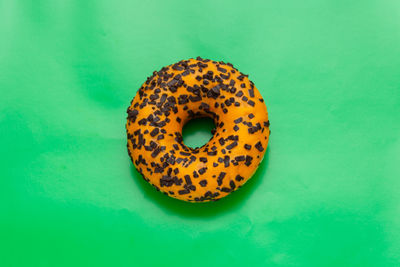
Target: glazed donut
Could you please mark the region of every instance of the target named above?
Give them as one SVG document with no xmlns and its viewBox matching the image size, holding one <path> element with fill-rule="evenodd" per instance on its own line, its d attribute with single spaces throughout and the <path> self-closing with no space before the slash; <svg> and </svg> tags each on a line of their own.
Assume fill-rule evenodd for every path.
<svg viewBox="0 0 400 267">
<path fill-rule="evenodd" d="M 229 63 L 218 62 L 199 58 L 184 60 L 154 72 L 140 88 L 127 111 L 128 115 L 126 127 L 128 152 L 134 165 L 143 178 L 158 190 L 171 197 L 190 202 L 200 202 L 218 200 L 239 188 L 254 174 L 263 157 L 266 150 L 270 133 L 267 110 L 262 96 L 251 81 Z M 182 137 L 182 129 L 186 122 L 197 117 L 210 117 L 214 120 L 216 127 L 213 131 L 213 136 L 208 143 L 199 148 L 191 148 L 184 145 Z"/>
</svg>

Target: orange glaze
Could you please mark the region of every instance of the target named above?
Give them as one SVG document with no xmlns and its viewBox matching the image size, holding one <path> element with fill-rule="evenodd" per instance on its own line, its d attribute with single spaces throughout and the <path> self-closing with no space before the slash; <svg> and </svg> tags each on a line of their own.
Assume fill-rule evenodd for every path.
<svg viewBox="0 0 400 267">
<path fill-rule="evenodd" d="M 163 68 L 149 77 L 139 90 L 128 109 L 128 118 L 126 126 L 128 138 L 128 152 L 136 168 L 148 182 L 167 195 L 181 200 L 197 202 L 216 200 L 226 196 L 240 187 L 253 175 L 262 160 L 267 147 L 270 132 L 267 110 L 261 95 L 252 82 L 230 64 L 198 58 L 185 60 Z M 207 144 L 200 148 L 193 149 L 185 146 L 182 141 L 182 129 L 185 123 L 195 117 L 203 117 L 208 116 L 214 119 L 216 127 L 214 135 Z"/>
</svg>

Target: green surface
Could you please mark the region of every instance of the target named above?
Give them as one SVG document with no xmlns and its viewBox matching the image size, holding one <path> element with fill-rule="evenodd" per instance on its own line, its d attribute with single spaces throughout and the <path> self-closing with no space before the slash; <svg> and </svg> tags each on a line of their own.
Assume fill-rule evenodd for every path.
<svg viewBox="0 0 400 267">
<path fill-rule="evenodd" d="M 345 266 L 400 266 L 400 1 L 368 1 L 316 0 L 294 1 L 26 1 L 0 0 L 0 247 L 0 266 Z M 174 200 L 158 193 L 140 178 L 130 162 L 126 147 L 125 125 L 126 110 L 137 89 L 153 71 L 171 63 L 199 55 L 211 59 L 228 61 L 250 76 L 265 98 L 270 116 L 272 133 L 266 157 L 255 176 L 242 189 L 220 202 L 195 205 Z"/>
<path fill-rule="evenodd" d="M 206 144 L 212 137 L 212 130 L 215 129 L 215 124 L 212 118 L 206 117 L 198 118 L 191 120 L 185 124 L 182 131 L 184 144 L 192 148 L 200 147 Z"/>
</svg>

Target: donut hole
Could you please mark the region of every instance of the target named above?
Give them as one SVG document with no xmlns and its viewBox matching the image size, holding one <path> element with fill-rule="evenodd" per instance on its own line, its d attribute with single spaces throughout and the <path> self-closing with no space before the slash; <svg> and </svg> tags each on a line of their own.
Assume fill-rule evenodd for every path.
<svg viewBox="0 0 400 267">
<path fill-rule="evenodd" d="M 212 132 L 216 127 L 213 119 L 206 117 L 202 117 L 200 118 L 195 118 L 188 121 L 184 126 L 182 131 L 183 141 L 186 146 L 193 148 L 201 147 L 205 145 L 213 136 Z"/>
</svg>

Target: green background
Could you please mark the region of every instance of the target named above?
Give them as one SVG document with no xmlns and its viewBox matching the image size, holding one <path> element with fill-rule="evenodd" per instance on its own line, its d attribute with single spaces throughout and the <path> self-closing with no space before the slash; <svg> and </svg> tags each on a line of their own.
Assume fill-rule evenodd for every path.
<svg viewBox="0 0 400 267">
<path fill-rule="evenodd" d="M 31 1 L 0 0 L 0 247 L 0 266 L 344 266 L 400 266 L 400 1 L 339 0 L 271 1 Z M 265 98 L 270 116 L 272 134 L 265 159 L 254 177 L 239 191 L 219 202 L 199 205 L 180 202 L 160 194 L 141 179 L 133 168 L 126 151 L 125 121 L 127 108 L 136 91 L 149 75 L 163 66 L 198 55 L 211 59 L 228 61 L 250 76 Z M 200 131 L 200 137 L 208 134 Z"/>
</svg>

